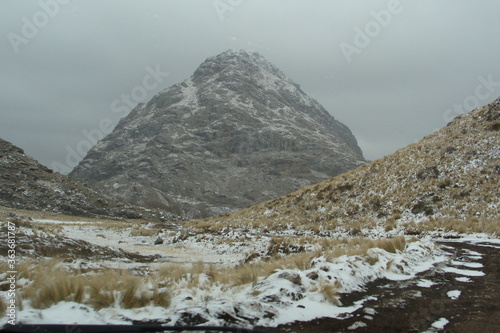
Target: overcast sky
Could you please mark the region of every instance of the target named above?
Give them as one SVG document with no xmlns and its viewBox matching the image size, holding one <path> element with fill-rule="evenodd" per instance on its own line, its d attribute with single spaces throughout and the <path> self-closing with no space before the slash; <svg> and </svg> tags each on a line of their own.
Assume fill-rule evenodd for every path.
<svg viewBox="0 0 500 333">
<path fill-rule="evenodd" d="M 93 133 L 94 137 L 117 123 L 132 103 L 148 100 L 158 92 L 189 77 L 202 61 L 228 49 L 251 49 L 259 52 L 302 87 L 304 91 L 317 100 L 336 118 L 351 128 L 367 159 L 376 159 L 418 140 L 444 125 L 455 115 L 477 105 L 483 105 L 500 96 L 500 19 L 500 0 L 403 0 L 399 1 L 311 0 L 113 0 L 58 0 L 20 1 L 0 0 L 0 138 L 10 141 L 47 166 L 71 166 L 75 159 L 71 152 L 82 151 L 90 140 L 84 133 Z M 124 95 L 133 96 L 127 102 Z"/>
</svg>

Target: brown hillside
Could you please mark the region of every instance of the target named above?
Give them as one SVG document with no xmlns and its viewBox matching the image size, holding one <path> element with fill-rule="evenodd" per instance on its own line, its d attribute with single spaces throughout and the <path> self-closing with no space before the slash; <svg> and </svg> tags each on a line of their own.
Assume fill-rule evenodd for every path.
<svg viewBox="0 0 500 333">
<path fill-rule="evenodd" d="M 419 142 L 399 150 L 391 155 L 362 166 L 352 171 L 290 194 L 235 213 L 193 222 L 192 226 L 213 231 L 228 227 L 239 227 L 264 231 L 292 229 L 321 233 L 344 232 L 354 235 L 372 234 L 374 230 L 415 233 L 425 230 L 453 230 L 461 232 L 498 232 L 500 161 L 500 98 L 493 103 L 456 118 L 444 128 L 426 137 Z"/>
<path fill-rule="evenodd" d="M 22 209 L 60 213 L 79 216 L 98 217 L 141 218 L 152 220 L 164 220 L 175 218 L 165 212 L 157 210 L 147 210 L 103 195 L 93 190 L 86 185 L 61 174 L 55 173 L 32 158 L 26 155 L 23 150 L 0 138 L 0 206 Z"/>
</svg>

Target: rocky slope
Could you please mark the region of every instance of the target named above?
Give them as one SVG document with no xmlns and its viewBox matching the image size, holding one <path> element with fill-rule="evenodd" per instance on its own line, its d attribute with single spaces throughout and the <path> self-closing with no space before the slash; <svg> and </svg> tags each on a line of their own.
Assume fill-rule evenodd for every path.
<svg viewBox="0 0 500 333">
<path fill-rule="evenodd" d="M 340 232 L 345 235 L 373 235 L 374 230 L 379 230 L 381 234 L 406 232 L 411 234 L 426 231 L 491 232 L 500 234 L 500 201 L 500 98 L 493 103 L 456 118 L 444 128 L 389 156 L 362 166 L 352 171 L 282 197 L 230 215 L 199 221 L 191 224 L 203 228 L 222 229 L 228 226 L 266 230 L 285 230 L 289 228 L 320 233 Z"/>
<path fill-rule="evenodd" d="M 146 104 L 140 104 L 126 117 L 122 119 L 113 132 L 95 146 L 78 166 L 70 173 L 70 177 L 81 180 L 106 193 L 148 207 L 158 207 L 186 217 L 206 217 L 246 207 L 290 192 L 352 169 L 364 163 L 362 153 L 349 129 L 333 117 L 316 101 L 305 94 L 300 87 L 256 52 L 230 50 L 204 61 L 190 78 L 159 93 Z"/>
<path fill-rule="evenodd" d="M 128 218 L 142 218 L 154 220 L 167 219 L 175 218 L 168 213 L 157 210 L 149 210 L 142 208 L 104 196 L 91 189 L 87 185 L 50 170 L 25 154 L 23 150 L 0 138 L 0 206 L 22 209 L 37 210 L 91 217 L 106 216 Z"/>
</svg>

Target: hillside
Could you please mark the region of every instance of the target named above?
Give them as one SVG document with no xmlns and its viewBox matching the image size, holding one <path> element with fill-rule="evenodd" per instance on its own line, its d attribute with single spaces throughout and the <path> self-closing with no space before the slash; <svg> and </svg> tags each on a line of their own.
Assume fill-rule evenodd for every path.
<svg viewBox="0 0 500 333">
<path fill-rule="evenodd" d="M 26 155 L 23 150 L 0 138 L 0 206 L 22 209 L 45 211 L 74 215 L 94 217 L 99 216 L 106 216 L 126 218 L 142 218 L 154 220 L 167 219 L 175 219 L 170 214 L 157 210 L 147 210 L 100 194 L 86 185 L 61 174 L 55 173 L 32 158 Z"/>
<path fill-rule="evenodd" d="M 229 226 L 265 230 L 284 230 L 291 229 L 321 233 L 340 232 L 353 235 L 365 235 L 380 232 L 398 233 L 402 231 L 415 234 L 428 230 L 453 230 L 461 232 L 482 231 L 499 232 L 498 220 L 499 216 L 500 144 L 500 98 L 493 103 L 456 118 L 444 128 L 426 137 L 419 142 L 399 150 L 391 155 L 362 166 L 352 171 L 290 194 L 232 214 L 190 223 L 190 225 L 205 229 L 219 230 Z"/>
<path fill-rule="evenodd" d="M 113 132 L 92 148 L 78 166 L 70 173 L 70 177 L 80 180 L 105 193 L 145 207 L 164 209 L 178 215 L 195 218 L 217 215 L 253 205 L 299 189 L 352 169 L 364 163 L 362 152 L 349 128 L 334 118 L 315 100 L 305 94 L 296 83 L 258 53 L 239 50 L 230 50 L 204 61 L 189 79 L 166 89 L 152 98 L 148 103 L 139 105 L 117 125 Z"/>
</svg>

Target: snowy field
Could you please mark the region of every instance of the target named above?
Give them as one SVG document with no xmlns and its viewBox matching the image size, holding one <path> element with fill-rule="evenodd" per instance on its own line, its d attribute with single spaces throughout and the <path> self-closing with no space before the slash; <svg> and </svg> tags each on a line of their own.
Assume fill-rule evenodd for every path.
<svg viewBox="0 0 500 333">
<path fill-rule="evenodd" d="M 388 252 L 379 248 L 369 249 L 366 256 L 344 255 L 332 259 L 322 255 L 318 249 L 309 249 L 320 255 L 313 258 L 305 267 L 292 269 L 287 268 L 277 269 L 268 276 L 259 277 L 254 282 L 233 286 L 210 282 L 210 275 L 201 274 L 194 288 L 185 281 L 178 281 L 171 291 L 170 307 L 148 306 L 127 310 L 118 305 L 97 310 L 87 305 L 65 301 L 57 303 L 46 309 L 34 309 L 28 300 L 23 301 L 23 309 L 17 309 L 17 323 L 36 324 L 130 324 L 134 322 L 160 322 L 172 325 L 177 323 L 188 314 L 192 318 L 203 318 L 203 325 L 225 325 L 228 317 L 233 319 L 232 325 L 243 327 L 261 326 L 272 327 L 295 321 L 309 321 L 316 318 L 344 316 L 363 307 L 369 296 L 347 306 L 342 305 L 342 295 L 355 291 L 361 291 L 367 283 L 383 277 L 391 281 L 412 280 L 421 288 L 432 288 L 433 281 L 416 278 L 417 274 L 439 266 L 439 270 L 456 274 L 456 281 L 468 283 L 472 277 L 482 276 L 481 265 L 474 261 L 481 258 L 480 253 L 471 252 L 460 260 L 453 258 L 434 243 L 434 238 L 407 241 L 403 251 Z M 211 264 L 221 268 L 236 267 L 253 253 L 264 253 L 268 248 L 272 235 L 255 234 L 234 231 L 230 233 L 215 235 L 190 234 L 187 230 L 164 230 L 151 223 L 138 226 L 126 225 L 111 227 L 99 222 L 77 221 L 63 221 L 39 219 L 32 221 L 34 225 L 49 226 L 51 231 L 68 238 L 85 241 L 103 247 L 109 247 L 148 256 L 157 256 L 151 263 L 139 263 L 126 260 L 79 260 L 69 261 L 64 264 L 69 269 L 95 269 L 116 268 L 137 271 L 147 267 L 148 271 L 154 271 L 169 263 L 189 265 L 198 263 Z M 500 241 L 484 235 L 463 236 L 459 241 L 476 244 L 488 240 L 488 246 L 500 246 Z M 439 330 L 448 321 L 444 318 L 431 325 Z M 448 295 L 452 300 L 460 297 L 460 290 L 451 290 Z M 23 226 L 18 231 L 28 235 L 35 231 Z M 328 287 L 335 286 L 335 294 L 328 298 Z M 20 287 L 30 281 L 18 281 Z M 0 325 L 6 324 L 7 318 L 2 318 Z M 5 281 L 5 273 L 0 275 L 0 280 Z M 2 296 L 7 299 L 6 291 Z"/>
</svg>

